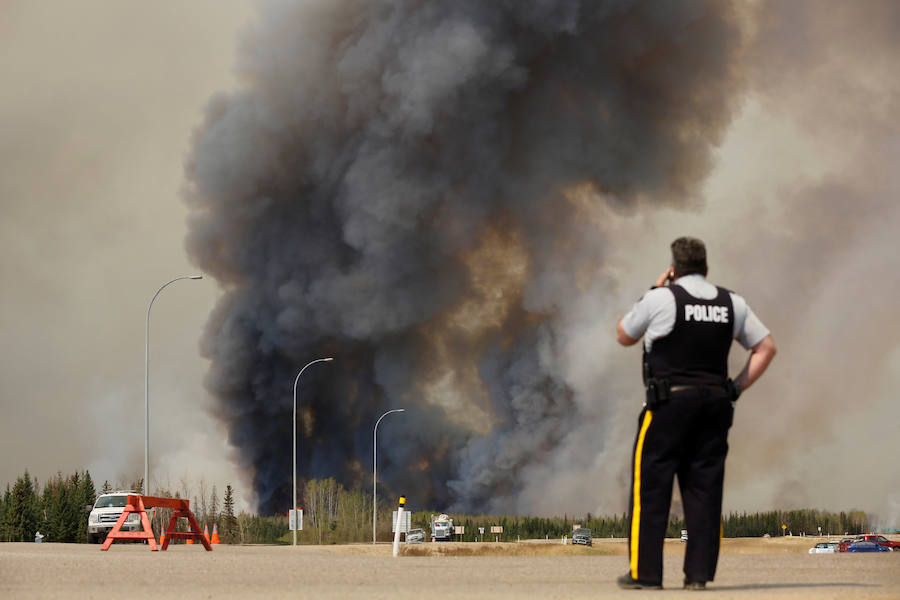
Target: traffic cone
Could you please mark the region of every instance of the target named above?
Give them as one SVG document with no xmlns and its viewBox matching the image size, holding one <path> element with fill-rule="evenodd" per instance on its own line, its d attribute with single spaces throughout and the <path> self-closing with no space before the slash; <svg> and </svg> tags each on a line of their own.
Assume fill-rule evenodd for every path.
<svg viewBox="0 0 900 600">
<path fill-rule="evenodd" d="M 185 543 L 189 545 L 190 545 L 194 544 L 194 540 L 193 537 L 187 537 Z M 189 532 L 193 532 L 192 527 L 189 522 L 187 531 Z"/>
<path fill-rule="evenodd" d="M 211 544 L 220 544 L 220 540 L 217 528 L 217 523 L 214 523 L 213 531 L 211 540 Z"/>
<path fill-rule="evenodd" d="M 204 524 L 204 530 L 203 534 L 207 542 L 210 542 L 210 538 L 207 524 Z"/>
<path fill-rule="evenodd" d="M 162 544 L 164 542 L 166 534 L 164 525 L 161 529 L 160 537 L 159 539 L 159 543 Z"/>
</svg>

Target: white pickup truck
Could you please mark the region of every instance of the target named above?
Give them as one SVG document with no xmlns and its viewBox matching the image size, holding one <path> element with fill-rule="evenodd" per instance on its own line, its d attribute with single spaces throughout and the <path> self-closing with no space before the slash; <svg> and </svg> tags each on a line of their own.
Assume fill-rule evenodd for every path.
<svg viewBox="0 0 900 600">
<path fill-rule="evenodd" d="M 120 517 L 127 502 L 127 496 L 138 492 L 127 490 L 101 494 L 96 500 L 89 514 L 87 535 L 88 543 L 101 543 Z M 135 531 L 141 529 L 139 513 L 132 513 L 127 519 L 122 528 L 123 531 Z"/>
</svg>

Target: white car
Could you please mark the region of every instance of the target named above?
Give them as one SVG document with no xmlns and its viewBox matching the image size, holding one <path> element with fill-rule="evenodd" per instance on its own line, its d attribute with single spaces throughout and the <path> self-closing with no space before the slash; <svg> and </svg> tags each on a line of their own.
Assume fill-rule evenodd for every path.
<svg viewBox="0 0 900 600">
<path fill-rule="evenodd" d="M 837 552 L 837 543 L 831 542 L 820 542 L 822 543 L 817 543 L 815 547 L 809 549 L 809 554 L 833 554 Z"/>
<path fill-rule="evenodd" d="M 104 541 L 107 535 L 120 517 L 127 502 L 127 496 L 138 492 L 127 491 L 118 491 L 102 494 L 97 498 L 89 514 L 87 535 L 88 543 L 99 543 Z M 122 527 L 122 531 L 136 531 L 142 529 L 139 513 L 131 513 Z"/>
<path fill-rule="evenodd" d="M 417 529 L 411 529 L 407 532 L 406 536 L 406 540 L 407 544 L 419 544 L 424 542 L 425 538 L 425 533 L 423 529 Z"/>
<path fill-rule="evenodd" d="M 579 544 L 587 546 L 592 546 L 592 534 L 590 529 L 584 528 L 579 528 L 573 531 L 572 540 L 572 545 L 577 545 Z"/>
</svg>

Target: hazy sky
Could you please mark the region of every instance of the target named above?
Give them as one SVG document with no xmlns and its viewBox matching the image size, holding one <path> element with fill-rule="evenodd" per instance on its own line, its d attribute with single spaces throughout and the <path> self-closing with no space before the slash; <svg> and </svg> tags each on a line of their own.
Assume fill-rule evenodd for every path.
<svg viewBox="0 0 900 600">
<path fill-rule="evenodd" d="M 668 263 L 668 242 L 685 233 L 708 241 L 712 281 L 739 290 L 772 331 L 780 351 L 769 373 L 738 404 L 726 482 L 725 509 L 756 510 L 810 506 L 833 510 L 868 509 L 900 527 L 900 471 L 890 465 L 900 428 L 895 391 L 900 383 L 900 343 L 893 299 L 900 290 L 898 175 L 900 87 L 895 74 L 900 25 L 895 2 L 866 2 L 860 7 L 835 3 L 759 3 L 747 17 L 748 42 L 739 68 L 747 89 L 716 157 L 716 165 L 692 208 L 683 211 L 597 208 L 598 233 L 622 251 L 608 265 L 623 284 L 608 306 L 585 305 L 565 353 L 572 387 L 606 386 L 622 398 L 615 418 L 596 427 L 606 440 L 596 463 L 582 467 L 590 475 L 622 470 L 597 463 L 624 464 L 633 439 L 639 389 L 636 352 L 615 347 L 614 322 Z M 251 2 L 0 1 L 0 279 L 0 340 L 0 483 L 13 480 L 26 468 L 43 482 L 54 473 L 90 469 L 96 482 L 137 479 L 143 472 L 144 325 L 148 301 L 159 286 L 175 277 L 196 272 L 184 251 L 186 208 L 181 198 L 184 159 L 210 96 L 237 87 L 232 71 L 241 30 L 255 15 Z M 250 494 L 201 382 L 209 364 L 198 355 L 198 338 L 220 292 L 214 280 L 174 283 L 157 298 L 151 318 L 151 467 L 153 484 L 181 488 L 181 480 L 233 486 Z M 550 465 L 535 475 L 533 508 L 545 513 L 558 510 L 536 498 L 543 488 L 575 484 L 585 486 L 569 510 L 620 512 L 627 497 L 613 486 L 595 490 L 590 478 L 565 479 Z M 579 461 L 561 451 L 557 459 Z"/>
<path fill-rule="evenodd" d="M 186 210 L 180 197 L 185 157 L 191 135 L 211 94 L 234 86 L 231 73 L 238 31 L 252 16 L 250 2 L 194 1 L 117 1 L 41 2 L 4 0 L 0 5 L 0 203 L 2 356 L 0 363 L 0 445 L 0 482 L 11 481 L 26 468 L 43 482 L 58 470 L 67 473 L 89 468 L 99 488 L 104 479 L 130 481 L 143 474 L 144 406 L 144 331 L 147 305 L 159 286 L 175 277 L 196 272 L 183 251 Z M 207 363 L 198 356 L 198 337 L 218 293 L 214 280 L 173 283 L 155 300 L 151 317 L 151 479 L 175 488 L 181 476 L 240 487 L 219 427 L 205 412 L 209 400 L 201 385 Z"/>
</svg>

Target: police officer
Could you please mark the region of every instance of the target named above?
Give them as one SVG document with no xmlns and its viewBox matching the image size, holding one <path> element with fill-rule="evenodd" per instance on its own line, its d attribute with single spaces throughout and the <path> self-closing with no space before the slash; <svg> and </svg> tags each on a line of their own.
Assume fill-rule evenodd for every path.
<svg viewBox="0 0 900 600">
<path fill-rule="evenodd" d="M 663 543 L 667 527 L 674 477 L 677 473 L 688 533 L 684 564 L 684 588 L 701 589 L 714 578 L 719 551 L 724 466 L 728 448 L 727 435 L 733 419 L 734 401 L 763 374 L 776 352 L 770 333 L 741 296 L 707 282 L 706 248 L 701 240 L 683 236 L 671 243 L 672 265 L 660 276 L 655 286 L 640 299 L 617 325 L 617 341 L 627 347 L 644 338 L 643 366 L 646 400 L 639 419 L 632 464 L 632 485 L 629 496 L 629 572 L 616 581 L 621 588 L 661 588 Z M 733 338 L 751 352 L 747 364 L 732 382 L 727 373 L 728 354 Z"/>
</svg>

